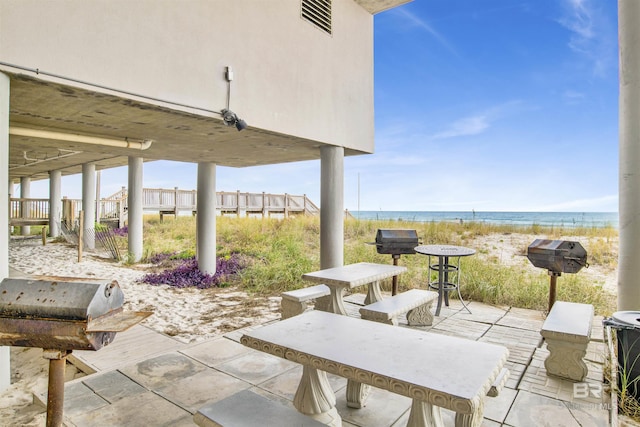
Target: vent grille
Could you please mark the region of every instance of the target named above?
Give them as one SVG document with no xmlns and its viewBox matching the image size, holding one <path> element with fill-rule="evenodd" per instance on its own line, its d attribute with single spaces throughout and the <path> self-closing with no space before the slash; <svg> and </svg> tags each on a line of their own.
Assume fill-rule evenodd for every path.
<svg viewBox="0 0 640 427">
<path fill-rule="evenodd" d="M 331 18 L 331 0 L 302 0 L 302 18 L 306 20 L 327 33 L 332 35 Z"/>
</svg>

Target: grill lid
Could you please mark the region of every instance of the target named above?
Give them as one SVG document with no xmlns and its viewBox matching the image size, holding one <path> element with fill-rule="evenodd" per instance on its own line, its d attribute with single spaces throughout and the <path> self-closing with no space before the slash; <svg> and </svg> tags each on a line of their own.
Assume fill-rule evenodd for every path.
<svg viewBox="0 0 640 427">
<path fill-rule="evenodd" d="M 4 279 L 0 284 L 0 317 L 25 318 L 33 319 L 82 320 L 86 321 L 99 317 L 122 307 L 124 300 L 124 295 L 116 281 L 97 283 L 66 282 L 17 279 Z"/>
<path fill-rule="evenodd" d="M 125 312 L 123 308 L 124 296 L 117 282 L 69 282 L 45 280 L 13 279 L 6 278 L 0 284 L 0 345 L 32 347 L 54 350 L 98 350 L 113 341 L 116 333 L 127 329 L 149 316 L 151 312 Z"/>
<path fill-rule="evenodd" d="M 579 242 L 558 240 L 537 239 L 529 245 L 527 255 L 528 258 L 533 265 L 540 268 L 544 268 L 555 273 L 576 273 L 583 267 L 588 267 L 586 251 Z"/>
<path fill-rule="evenodd" d="M 393 243 L 403 243 L 412 244 L 417 242 L 418 238 L 416 230 L 408 229 L 378 229 L 376 236 L 376 244 Z"/>
<path fill-rule="evenodd" d="M 406 229 L 379 229 L 377 231 L 375 244 L 377 248 L 377 252 L 381 254 L 391 254 L 395 255 L 404 254 L 414 254 L 415 252 L 414 248 L 419 245 L 419 242 L 416 230 Z"/>
</svg>

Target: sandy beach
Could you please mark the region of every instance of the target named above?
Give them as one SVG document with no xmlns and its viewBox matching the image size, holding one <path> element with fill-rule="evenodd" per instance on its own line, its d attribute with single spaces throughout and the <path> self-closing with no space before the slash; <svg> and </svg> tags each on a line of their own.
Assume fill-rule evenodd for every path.
<svg viewBox="0 0 640 427">
<path fill-rule="evenodd" d="M 136 311 L 153 311 L 153 315 L 144 321 L 143 325 L 187 343 L 204 340 L 246 326 L 263 323 L 279 318 L 280 297 L 254 297 L 236 288 L 210 289 L 176 289 L 165 285 L 154 286 L 137 282 L 151 266 L 143 264 L 128 266 L 115 262 L 105 255 L 85 253 L 80 263 L 76 247 L 62 243 L 48 243 L 43 247 L 41 240 L 32 238 L 24 239 L 16 238 L 10 242 L 9 261 L 12 275 L 21 274 L 45 280 L 62 280 L 66 277 L 83 278 L 93 281 L 100 279 L 117 281 L 125 296 L 125 309 Z M 12 386 L 0 394 L 0 425 L 42 426 L 45 422 L 45 408 L 33 404 L 32 391 L 47 389 L 48 364 L 42 357 L 42 350 L 13 347 L 11 351 Z M 531 242 L 531 235 L 509 234 L 497 234 L 480 237 L 469 244 L 478 249 L 478 256 L 497 257 L 501 264 L 528 264 L 521 251 Z M 610 292 L 615 292 L 617 272 L 603 269 L 593 266 L 583 272 Z M 79 373 L 67 368 L 67 376 L 70 380 Z"/>
<path fill-rule="evenodd" d="M 176 289 L 165 285 L 155 286 L 137 282 L 151 265 L 140 264 L 130 268 L 98 254 L 85 253 L 80 263 L 76 247 L 62 243 L 48 243 L 44 246 L 39 238 L 13 239 L 10 244 L 9 263 L 12 276 L 19 273 L 43 280 L 63 280 L 67 278 L 85 278 L 91 281 L 100 280 L 117 281 L 125 296 L 124 310 L 152 311 L 153 315 L 143 321 L 144 325 L 186 343 L 204 340 L 246 326 L 263 323 L 279 318 L 280 298 L 253 297 L 235 288 L 209 289 L 205 290 L 191 289 Z M 45 422 L 45 408 L 33 404 L 32 391 L 47 389 L 48 363 L 42 356 L 42 349 L 11 347 L 11 386 L 0 394 L 0 425 L 43 426 Z M 77 373 L 67 365 L 67 379 L 73 379 Z"/>
</svg>

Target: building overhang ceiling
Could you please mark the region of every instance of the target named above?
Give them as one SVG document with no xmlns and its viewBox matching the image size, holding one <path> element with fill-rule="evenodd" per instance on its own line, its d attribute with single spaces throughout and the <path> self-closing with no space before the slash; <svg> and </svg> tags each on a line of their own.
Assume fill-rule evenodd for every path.
<svg viewBox="0 0 640 427">
<path fill-rule="evenodd" d="M 9 176 L 11 180 L 26 176 L 36 180 L 47 178 L 50 170 L 61 170 L 63 175 L 81 173 L 83 163 L 95 162 L 97 170 L 127 165 L 129 156 L 141 157 L 145 160 L 168 160 L 188 162 L 211 162 L 222 166 L 243 167 L 319 159 L 321 142 L 252 127 L 248 117 L 250 127 L 240 132 L 234 127 L 226 126 L 217 114 L 194 111 L 169 105 L 163 105 L 83 87 L 66 84 L 2 70 L 11 79 L 10 98 Z M 98 138 L 96 143 L 75 142 L 63 137 L 59 138 L 60 134 L 79 135 Z M 55 138 L 32 136 L 30 131 L 49 131 Z M 100 144 L 101 138 L 123 142 L 122 146 Z M 139 141 L 153 140 L 149 147 L 143 150 Z M 345 155 L 362 154 L 352 150 L 345 150 Z M 136 141 L 127 147 L 125 141 Z"/>
<path fill-rule="evenodd" d="M 376 14 L 412 1 L 414 0 L 355 0 L 359 5 L 372 14 Z"/>
</svg>

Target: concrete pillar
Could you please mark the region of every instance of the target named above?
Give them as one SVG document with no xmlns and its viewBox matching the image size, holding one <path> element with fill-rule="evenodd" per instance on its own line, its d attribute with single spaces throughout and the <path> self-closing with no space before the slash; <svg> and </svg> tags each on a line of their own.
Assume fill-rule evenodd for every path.
<svg viewBox="0 0 640 427">
<path fill-rule="evenodd" d="M 96 214 L 95 221 L 98 225 L 100 222 L 102 213 L 101 212 L 102 206 L 100 202 L 101 198 L 101 171 L 97 171 L 96 174 Z"/>
<path fill-rule="evenodd" d="M 344 262 L 344 231 L 343 227 L 344 219 L 343 209 L 344 203 L 344 148 L 333 146 L 321 146 L 321 189 L 320 230 L 320 269 L 342 266 Z"/>
<path fill-rule="evenodd" d="M 130 261 L 137 262 L 142 258 L 143 250 L 143 157 L 128 157 L 128 249 Z"/>
<path fill-rule="evenodd" d="M 619 201 L 619 234 L 620 238 L 618 270 L 618 310 L 640 310 L 640 171 L 638 167 L 640 163 L 640 48 L 640 3 L 636 0 L 618 0 L 619 36 Z"/>
<path fill-rule="evenodd" d="M 197 237 L 196 239 L 198 266 L 201 272 L 213 275 L 216 271 L 216 189 L 215 185 L 216 171 L 216 165 L 213 163 L 198 163 L 197 176 Z"/>
<path fill-rule="evenodd" d="M 85 248 L 90 250 L 95 248 L 95 227 L 94 223 L 95 215 L 95 205 L 96 201 L 95 192 L 95 163 L 86 163 L 82 165 L 82 209 L 84 212 L 84 240 Z"/>
<path fill-rule="evenodd" d="M 54 238 L 60 236 L 60 231 L 62 212 L 61 178 L 62 174 L 60 170 L 54 170 L 49 172 L 49 235 Z"/>
<path fill-rule="evenodd" d="M 9 108 L 10 80 L 7 75 L 0 73 L 0 182 L 9 182 L 8 164 L 9 144 Z M 0 185 L 0 206 L 4 207 L 0 211 L 0 281 L 9 276 L 9 229 L 8 225 L 9 221 L 9 213 L 7 208 L 9 205 L 9 187 L 5 185 Z M 0 349 L 0 392 L 6 390 L 10 384 L 10 347 L 3 345 Z M 8 184 L 12 187 L 12 183 Z"/>
<path fill-rule="evenodd" d="M 20 198 L 24 199 L 30 197 L 30 189 L 31 177 L 20 177 Z M 21 212 L 23 218 L 29 218 L 30 214 L 30 206 L 28 203 L 22 202 L 22 207 Z M 30 226 L 21 226 L 21 236 L 27 236 L 31 234 Z"/>
<path fill-rule="evenodd" d="M 15 187 L 14 189 L 14 184 L 12 180 L 9 180 L 8 191 L 8 203 L 10 203 L 10 199 L 14 197 Z M 14 227 L 10 225 L 9 230 L 9 236 L 11 236 L 12 235 L 14 231 Z"/>
</svg>

